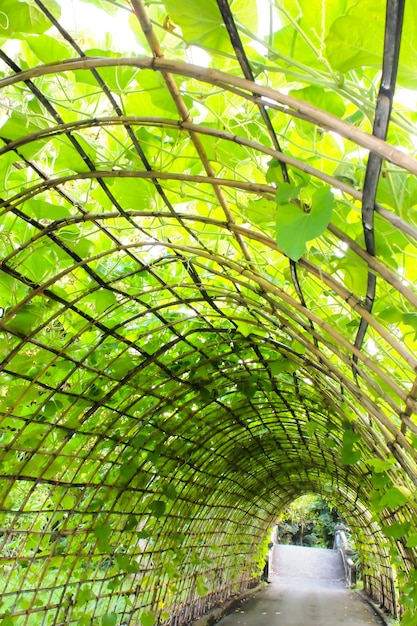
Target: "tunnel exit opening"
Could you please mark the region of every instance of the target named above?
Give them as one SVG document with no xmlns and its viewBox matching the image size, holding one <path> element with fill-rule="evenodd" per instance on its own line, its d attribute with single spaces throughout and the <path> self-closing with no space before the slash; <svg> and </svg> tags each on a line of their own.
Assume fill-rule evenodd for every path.
<svg viewBox="0 0 417 626">
<path fill-rule="evenodd" d="M 284 510 L 279 513 L 276 525 L 276 538 L 278 543 L 313 547 L 328 548 L 332 548 L 334 543 L 334 538 L 335 526 L 345 522 L 336 507 L 326 501 L 322 496 L 315 494 L 306 494 L 296 499 Z"/>
<path fill-rule="evenodd" d="M 344 571 L 344 582 L 347 587 L 354 587 L 361 591 L 380 608 L 392 617 L 397 618 L 403 613 L 397 579 L 399 575 L 392 560 L 388 544 L 379 524 L 359 495 L 348 489 L 333 491 L 332 496 L 326 497 L 326 490 L 316 490 L 305 490 L 304 494 L 286 502 L 277 515 L 271 536 L 270 551 L 268 557 L 269 583 L 277 577 L 284 580 L 288 574 L 291 578 L 291 571 L 279 571 L 270 564 L 280 562 L 279 552 L 291 548 L 315 548 L 314 552 L 325 554 L 325 550 L 337 550 L 340 555 L 340 562 Z"/>
</svg>

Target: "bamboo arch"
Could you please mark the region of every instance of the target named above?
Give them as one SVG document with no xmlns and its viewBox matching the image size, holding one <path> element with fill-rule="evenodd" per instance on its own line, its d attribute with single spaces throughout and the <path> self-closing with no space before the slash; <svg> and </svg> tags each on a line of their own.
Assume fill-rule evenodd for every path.
<svg viewBox="0 0 417 626">
<path fill-rule="evenodd" d="M 356 114 L 363 108 L 374 119 L 352 123 L 280 89 L 266 71 L 256 79 L 245 38 L 260 42 L 238 11 L 235 17 L 225 0 L 208 1 L 228 34 L 234 54 L 210 50 L 213 68 L 189 64 L 177 46 L 159 42 L 157 6 L 145 7 L 139 0 L 93 3 L 132 13 L 148 46 L 145 56 L 93 56 L 82 36 L 67 31 L 55 1 L 24 0 L 10 17 L 10 25 L 20 22 L 27 42 L 3 45 L 0 96 L 9 108 L 1 120 L 0 139 L 2 255 L 0 269 L 1 396 L 0 407 L 0 541 L 3 554 L 0 618 L 6 626 L 31 624 L 182 625 L 259 580 L 267 530 L 279 512 L 301 493 L 317 492 L 337 506 L 350 526 L 376 599 L 395 616 L 403 602 L 393 595 L 393 569 L 397 569 L 397 591 L 417 599 L 411 583 L 416 569 L 417 393 L 415 256 L 417 229 L 413 212 L 401 205 L 412 200 L 417 163 L 409 134 L 413 121 L 402 110 L 393 112 L 394 133 L 386 141 L 397 71 L 403 2 L 388 0 L 384 59 L 380 65 L 382 87 L 374 102 L 352 97 L 316 70 L 317 85 L 341 97 Z M 278 243 L 275 221 L 281 206 L 309 214 L 316 189 L 331 189 L 334 209 L 322 234 L 306 240 L 305 253 L 297 260 L 287 257 Z M 293 58 L 298 75 L 287 73 L 290 88 L 303 86 L 300 60 Z M 217 92 L 225 102 L 224 114 L 212 114 L 209 100 Z M 322 136 L 334 137 L 340 153 L 316 147 Z M 386 180 L 395 192 L 397 176 L 403 186 L 398 198 L 383 193 Z M 362 176 L 340 174 L 336 164 L 355 166 Z M 111 76 L 137 70 L 123 88 Z M 156 87 L 141 88 L 142 76 L 152 76 Z M 38 66 L 34 47 L 49 61 Z M 130 104 L 139 93 L 144 111 Z M 22 19 L 27 9 L 37 20 Z M 381 80 L 375 69 L 374 90 Z"/>
</svg>

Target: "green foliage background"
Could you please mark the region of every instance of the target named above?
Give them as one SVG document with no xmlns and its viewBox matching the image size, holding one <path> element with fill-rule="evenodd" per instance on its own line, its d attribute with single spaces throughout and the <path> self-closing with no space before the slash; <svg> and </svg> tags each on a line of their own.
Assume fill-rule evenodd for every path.
<svg viewBox="0 0 417 626">
<path fill-rule="evenodd" d="M 276 532 L 279 543 L 332 549 L 334 544 L 335 525 L 343 523 L 337 511 L 331 509 L 323 499 L 312 494 L 308 494 L 297 499 L 286 509 L 279 515 Z"/>
<path fill-rule="evenodd" d="M 417 9 L 412 1 L 406 5 L 396 92 L 386 143 L 371 136 L 381 73 L 385 18 L 381 3 L 374 0 L 235 0 L 229 3 L 242 47 L 233 46 L 216 1 L 169 0 L 142 5 L 139 0 L 89 0 L 73 4 L 74 21 L 66 3 L 53 0 L 2 0 L 0 7 L 0 247 L 0 547 L 0 626 L 39 624 L 113 625 L 167 623 L 176 616 L 193 617 L 259 578 L 265 539 L 277 512 L 303 493 L 319 493 L 340 511 L 353 532 L 366 573 L 382 581 L 396 572 L 405 626 L 417 625 L 417 500 L 417 392 L 416 137 L 415 86 Z M 370 149 L 383 158 L 374 214 L 375 256 L 366 249 L 362 219 L 362 192 Z M 376 276 L 376 299 L 370 308 L 366 299 L 369 276 Z M 243 78 L 242 51 L 257 85 Z M 355 340 L 362 320 L 368 324 L 362 345 Z"/>
</svg>

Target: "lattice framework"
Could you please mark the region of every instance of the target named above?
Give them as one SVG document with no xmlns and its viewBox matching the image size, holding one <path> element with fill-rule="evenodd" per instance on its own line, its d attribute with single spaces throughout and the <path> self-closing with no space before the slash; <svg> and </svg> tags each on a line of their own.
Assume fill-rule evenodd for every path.
<svg viewBox="0 0 417 626">
<path fill-rule="evenodd" d="M 210 1 L 203 7 L 170 1 L 145 7 L 140 0 L 91 2 L 114 15 L 129 13 L 130 24 L 140 42 L 136 50 L 93 47 L 88 31 L 68 32 L 56 1 L 28 0 L 5 12 L 0 95 L 4 108 L 0 137 L 2 262 L 0 474 L 3 624 L 182 624 L 259 577 L 267 531 L 279 511 L 304 492 L 319 492 L 340 508 L 350 525 L 373 578 L 389 581 L 394 560 L 401 576 L 414 572 L 417 540 L 415 487 L 417 480 L 415 257 L 417 233 L 413 113 L 393 104 L 405 3 L 388 0 L 384 50 L 378 61 L 337 72 L 327 33 L 327 60 L 309 66 L 282 50 L 282 31 L 292 27 L 294 36 L 306 40 L 307 4 L 270 3 L 270 36 L 263 37 L 264 57 L 257 50 L 256 3 Z M 319 211 L 331 202 L 331 219 L 304 244 L 301 256 L 281 235 L 282 213 Z M 405 14 L 398 83 L 407 86 L 408 33 L 415 9 L 409 5 Z M 208 68 L 189 63 L 190 44 L 197 44 L 211 56 Z M 344 12 L 351 17 L 360 3 L 349 2 Z"/>
</svg>

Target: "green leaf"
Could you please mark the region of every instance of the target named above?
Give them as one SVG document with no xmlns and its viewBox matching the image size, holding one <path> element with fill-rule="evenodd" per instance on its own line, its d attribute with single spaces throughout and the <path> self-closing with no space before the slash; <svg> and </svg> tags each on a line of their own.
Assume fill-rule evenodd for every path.
<svg viewBox="0 0 417 626">
<path fill-rule="evenodd" d="M 51 23 L 45 14 L 32 2 L 24 2 L 13 0 L 2 0 L 0 6 L 0 37 L 8 37 L 25 39 L 26 34 L 33 33 L 42 33 L 51 27 Z M 59 4 L 53 0 L 43 0 L 48 9 L 59 19 L 61 11 Z"/>
<path fill-rule="evenodd" d="M 353 428 L 349 425 L 345 425 L 344 429 L 343 438 L 343 445 L 341 453 L 341 459 L 343 465 L 351 465 L 357 463 L 360 459 L 362 455 L 361 451 L 355 448 L 355 444 L 361 440 L 360 434 L 356 433 Z"/>
<path fill-rule="evenodd" d="M 83 157 L 66 138 L 61 137 L 55 141 L 56 151 L 55 168 L 64 172 L 73 171 L 77 173 L 88 172 L 89 170 L 87 163 Z M 95 146 L 87 141 L 81 136 L 76 136 L 77 142 L 90 160 L 94 162 L 96 159 L 97 150 Z M 77 229 L 76 225 L 68 228 Z M 73 133 L 73 137 L 77 134 Z"/>
<path fill-rule="evenodd" d="M 307 212 L 294 204 L 286 204 L 278 206 L 276 222 L 276 240 L 278 245 L 289 258 L 296 261 L 303 255 L 307 242 L 321 235 L 327 227 L 331 217 L 334 201 L 333 196 L 330 190 L 326 188 L 322 188 L 315 191 L 312 197 L 311 209 Z"/>
<path fill-rule="evenodd" d="M 150 537 L 151 535 L 152 534 L 148 531 L 146 530 L 142 530 L 137 533 L 137 537 L 140 539 L 146 539 Z"/>
<path fill-rule="evenodd" d="M 268 166 L 266 173 L 265 178 L 267 182 L 276 184 L 277 185 L 282 185 L 286 184 L 283 179 L 282 168 L 280 163 L 275 157 L 269 161 Z"/>
<path fill-rule="evenodd" d="M 417 532 L 414 532 L 409 535 L 406 545 L 406 547 L 414 548 L 417 547 Z"/>
<path fill-rule="evenodd" d="M 251 335 L 265 336 L 266 334 L 265 330 L 259 325 L 255 325 L 254 323 L 248 322 L 241 320 L 235 320 L 236 327 L 236 331 L 240 332 L 245 338 Z M 236 346 L 235 349 L 236 351 Z"/>
<path fill-rule="evenodd" d="M 133 462 L 127 462 L 120 465 L 120 473 L 121 477 L 125 480 L 129 480 L 136 474 L 137 470 L 137 465 Z"/>
<path fill-rule="evenodd" d="M 130 440 L 129 444 L 133 446 L 134 448 L 138 449 L 142 449 L 144 445 L 148 440 L 149 439 L 149 435 L 137 435 L 132 439 Z"/>
<path fill-rule="evenodd" d="M 313 420 L 306 422 L 306 430 L 309 436 L 313 436 L 316 431 L 318 430 L 322 430 L 321 425 L 317 422 Z"/>
<path fill-rule="evenodd" d="M 145 70 L 141 72 L 138 78 L 138 83 L 143 91 L 130 95 L 127 104 L 129 108 L 139 107 L 148 104 L 148 106 L 154 107 L 167 113 L 173 114 L 176 108 L 175 104 L 169 92 L 166 88 L 163 78 L 154 72 Z M 138 140 L 143 144 L 157 147 L 161 140 L 155 135 L 144 128 L 139 128 L 136 132 Z"/>
<path fill-rule="evenodd" d="M 385 21 L 385 10 L 381 10 L 381 4 L 379 0 L 360 0 L 333 22 L 326 40 L 326 55 L 333 69 L 343 72 L 367 66 L 382 67 L 382 61 Z M 415 44 L 415 26 L 417 19 L 417 7 L 415 2 L 409 2 L 405 4 L 404 24 L 402 33 L 398 77 L 398 82 L 411 88 L 415 87 L 415 69 L 417 62 L 417 50 Z"/>
<path fill-rule="evenodd" d="M 349 447 L 342 447 L 341 460 L 342 465 L 352 465 L 356 463 L 360 460 L 362 455 L 360 450 L 354 450 L 353 447 L 347 446 Z"/>
<path fill-rule="evenodd" d="M 169 500 L 176 500 L 178 496 L 177 492 L 175 488 L 172 484 L 168 483 L 165 483 L 162 488 L 162 490 L 164 494 L 167 498 Z"/>
<path fill-rule="evenodd" d="M 381 489 L 389 484 L 391 481 L 388 475 L 384 472 L 379 474 L 378 473 L 372 474 L 371 479 L 372 483 L 376 490 L 377 489 Z"/>
<path fill-rule="evenodd" d="M 247 399 L 251 399 L 255 394 L 258 388 L 257 384 L 258 380 L 257 378 L 250 376 L 237 383 L 237 388 L 239 392 L 244 394 Z"/>
<path fill-rule="evenodd" d="M 25 204 L 25 209 L 29 215 L 33 215 L 37 220 L 41 220 L 45 219 L 50 220 L 57 220 L 70 216 L 70 211 L 68 206 L 53 204 L 50 203 L 41 199 L 32 199 Z"/>
<path fill-rule="evenodd" d="M 139 210 L 144 208 L 144 204 L 151 196 L 151 187 L 147 181 L 138 179 L 128 179 L 117 179 L 113 181 L 109 178 L 109 185 L 111 182 L 111 190 L 113 194 L 126 209 Z"/>
<path fill-rule="evenodd" d="M 374 468 L 374 472 L 378 474 L 379 474 L 393 468 L 394 467 L 396 463 L 395 459 L 383 459 L 376 458 L 368 460 L 368 464 L 370 465 Z"/>
<path fill-rule="evenodd" d="M 210 390 L 202 383 L 199 387 L 199 393 L 202 401 L 205 403 L 212 401 L 212 394 Z"/>
<path fill-rule="evenodd" d="M 300 32 L 290 24 L 274 33 L 272 44 L 275 51 L 269 51 L 268 58 L 276 62 L 279 60 L 281 55 L 284 57 L 286 62 L 290 64 L 292 59 L 302 63 L 309 67 L 323 68 L 318 59 L 318 55 L 307 43 Z"/>
<path fill-rule="evenodd" d="M 164 4 L 171 21 L 181 28 L 184 38 L 188 44 L 194 44 L 204 48 L 231 53 L 233 51 L 228 34 L 223 22 L 219 9 L 215 0 L 206 0 L 203 12 L 201 3 L 191 0 L 184 0 L 180 3 L 176 0 L 165 0 Z M 229 4 L 236 20 L 240 20 L 244 23 L 249 21 L 252 29 L 257 30 L 257 7 L 254 0 L 231 0 Z"/>
<path fill-rule="evenodd" d="M 10 612 L 11 611 L 7 611 L 0 623 L 0 626 L 14 626 L 15 622 L 14 618 L 11 617 Z"/>
<path fill-rule="evenodd" d="M 284 372 L 292 372 L 296 370 L 299 366 L 291 359 L 287 358 L 283 358 L 269 363 L 269 367 L 272 375 L 277 376 Z"/>
<path fill-rule="evenodd" d="M 136 528 L 138 521 L 135 515 L 131 514 L 128 518 L 125 525 L 124 530 L 126 531 L 130 531 Z"/>
<path fill-rule="evenodd" d="M 361 438 L 360 434 L 356 433 L 352 428 L 348 427 L 346 427 L 344 431 L 343 438 L 343 445 L 347 446 L 358 442 L 362 439 Z"/>
<path fill-rule="evenodd" d="M 144 626 L 152 626 L 155 624 L 156 618 L 155 614 L 151 611 L 146 611 L 140 615 L 140 623 Z"/>
<path fill-rule="evenodd" d="M 95 294 L 95 304 L 97 312 L 100 315 L 107 309 L 114 306 L 117 302 L 115 294 L 113 292 L 106 289 L 99 289 Z"/>
<path fill-rule="evenodd" d="M 107 586 L 108 589 L 112 591 L 121 587 L 126 579 L 126 575 L 125 573 L 121 575 L 113 578 L 112 578 L 109 582 Z"/>
<path fill-rule="evenodd" d="M 353 5 L 346 13 L 335 20 L 326 39 L 326 55 L 333 68 L 341 72 L 345 72 L 358 67 L 369 66 L 381 66 L 384 36 L 385 11 L 381 11 L 381 5 L 379 0 L 362 0 Z"/>
<path fill-rule="evenodd" d="M 48 35 L 38 35 L 40 36 L 27 37 L 26 42 L 31 49 L 42 63 L 49 63 L 61 60 L 72 58 L 73 52 L 70 46 L 63 42 L 55 38 Z"/>
<path fill-rule="evenodd" d="M 59 235 L 62 240 L 67 243 L 75 242 L 75 241 L 79 240 L 82 234 L 78 226 L 72 224 L 70 225 L 64 225 L 59 231 Z"/>
<path fill-rule="evenodd" d="M 382 530 L 385 536 L 394 538 L 395 539 L 399 539 L 400 537 L 404 537 L 409 530 L 411 525 L 409 522 L 399 523 L 401 522 L 395 522 L 387 526 L 382 527 Z"/>
<path fill-rule="evenodd" d="M 118 379 L 124 378 L 129 371 L 133 369 L 134 363 L 131 356 L 120 356 L 112 363 L 111 367 L 114 374 Z M 107 300 L 108 305 L 109 304 L 110 300 Z"/>
<path fill-rule="evenodd" d="M 277 206 L 288 203 L 294 198 L 298 198 L 300 191 L 302 187 L 301 185 L 295 185 L 283 182 L 283 183 L 279 184 L 275 197 L 276 202 Z"/>
<path fill-rule="evenodd" d="M 97 526 L 94 530 L 94 534 L 98 540 L 98 546 L 101 551 L 109 553 L 112 552 L 112 547 L 108 540 L 112 531 L 111 527 L 108 523 L 101 525 Z"/>
<path fill-rule="evenodd" d="M 251 222 L 259 225 L 263 225 L 267 223 L 273 223 L 275 219 L 275 215 L 276 209 L 274 202 L 270 200 L 265 198 L 254 200 L 249 201 L 247 206 L 244 210 L 248 218 Z"/>
<path fill-rule="evenodd" d="M 113 612 L 111 613 L 103 616 L 101 622 L 101 626 L 116 626 L 117 622 L 117 614 Z"/>
<path fill-rule="evenodd" d="M 203 597 L 207 595 L 208 591 L 208 587 L 206 586 L 205 579 L 203 576 L 198 576 L 196 582 L 196 593 L 201 597 Z"/>
<path fill-rule="evenodd" d="M 83 586 L 78 593 L 76 599 L 76 605 L 79 606 L 84 606 L 93 596 L 93 594 L 91 588 L 87 586 Z"/>
<path fill-rule="evenodd" d="M 389 508 L 395 508 L 403 505 L 407 503 L 409 499 L 409 495 L 400 488 L 396 487 L 391 487 L 383 496 L 379 502 L 379 507 L 382 508 L 386 507 Z"/>
<path fill-rule="evenodd" d="M 158 518 L 162 517 L 165 513 L 166 508 L 166 504 L 164 501 L 160 500 L 155 500 L 150 503 L 149 507 L 151 510 L 154 517 Z"/>
<path fill-rule="evenodd" d="M 30 302 L 23 305 L 20 310 L 7 321 L 6 326 L 10 329 L 24 336 L 28 336 L 41 322 L 42 318 L 42 309 L 40 305 Z"/>
<path fill-rule="evenodd" d="M 40 119 L 23 114 L 18 110 L 14 110 L 0 129 L 0 136 L 8 140 L 16 140 L 38 131 L 43 127 L 38 124 L 39 120 Z M 28 159 L 36 155 L 43 146 L 45 142 L 44 140 L 39 140 L 19 148 L 19 152 Z M 1 20 L 1 3 L 0 5 L 0 22 Z"/>
<path fill-rule="evenodd" d="M 112 530 L 111 526 L 107 523 L 102 525 L 95 527 L 94 532 L 95 536 L 100 539 L 103 538 L 103 539 L 107 539 L 110 535 L 112 531 Z"/>
<path fill-rule="evenodd" d="M 412 609 L 408 609 L 404 614 L 401 619 L 401 626 L 417 626 L 417 614 L 414 610 L 414 608 Z"/>
<path fill-rule="evenodd" d="M 351 162 L 347 161 L 341 161 L 336 167 L 333 173 L 334 177 L 343 182 L 352 186 L 356 186 L 355 169 L 355 164 Z"/>
<path fill-rule="evenodd" d="M 135 67 L 123 66 L 100 68 L 100 75 L 103 80 L 111 90 L 116 92 L 126 90 L 130 87 L 136 86 L 135 79 L 139 72 Z M 81 70 L 74 72 L 77 83 L 84 83 L 89 85 L 96 86 L 97 82 L 92 73 L 87 70 Z M 88 56 L 117 58 L 123 56 L 111 50 L 107 50 L 96 48 L 85 49 L 85 54 Z"/>
<path fill-rule="evenodd" d="M 342 118 L 346 109 L 344 101 L 338 94 L 314 85 L 312 85 L 305 88 L 297 90 L 293 90 L 289 92 L 289 95 L 311 104 L 336 116 Z"/>
<path fill-rule="evenodd" d="M 236 330 L 240 332 L 244 337 L 248 337 L 251 334 L 255 333 L 259 330 L 258 329 L 254 324 L 240 320 L 235 321 L 237 328 Z"/>
<path fill-rule="evenodd" d="M 347 289 L 356 295 L 363 296 L 366 294 L 367 278 L 367 267 L 366 263 L 350 250 L 346 250 L 344 256 L 336 260 L 335 269 L 339 270 L 343 277 L 345 286 Z"/>
<path fill-rule="evenodd" d="M 414 337 L 414 341 L 416 341 L 417 335 L 417 313 L 404 313 L 402 316 L 402 320 L 404 324 L 405 325 L 410 326 L 414 331 L 415 332 Z"/>
<path fill-rule="evenodd" d="M 126 554 L 120 554 L 115 557 L 115 561 L 118 567 L 122 570 L 129 573 L 134 573 L 138 572 L 139 568 L 139 564 L 128 555 Z"/>
<path fill-rule="evenodd" d="M 273 37 L 273 46 L 286 57 L 289 64 L 292 58 L 304 64 L 308 68 L 315 68 L 323 71 L 324 61 L 322 57 L 323 43 L 334 20 L 346 12 L 347 0 L 330 0 L 326 1 L 318 0 L 277 0 L 276 4 L 279 11 L 279 15 L 284 25 Z M 287 18 L 291 15 L 292 21 Z"/>
</svg>

